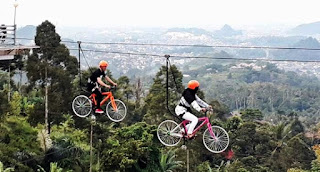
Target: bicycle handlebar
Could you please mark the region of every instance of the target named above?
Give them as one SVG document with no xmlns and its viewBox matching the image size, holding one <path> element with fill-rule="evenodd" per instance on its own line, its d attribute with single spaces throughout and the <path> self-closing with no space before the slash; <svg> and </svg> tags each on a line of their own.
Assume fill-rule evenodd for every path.
<svg viewBox="0 0 320 172">
<path fill-rule="evenodd" d="M 109 91 L 114 90 L 118 89 L 117 88 L 117 86 L 111 86 L 109 89 Z"/>
</svg>

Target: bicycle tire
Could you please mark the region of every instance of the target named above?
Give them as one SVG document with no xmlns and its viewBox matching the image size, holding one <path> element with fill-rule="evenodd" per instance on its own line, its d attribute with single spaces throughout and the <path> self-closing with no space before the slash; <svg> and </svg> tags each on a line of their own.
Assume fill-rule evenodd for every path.
<svg viewBox="0 0 320 172">
<path fill-rule="evenodd" d="M 216 126 L 211 126 L 212 130 L 215 136 L 215 138 L 212 137 L 210 133 L 210 132 L 208 127 L 203 134 L 203 143 L 206 148 L 211 152 L 216 153 L 220 153 L 226 150 L 229 144 L 229 136 L 227 132 L 222 127 Z"/>
<path fill-rule="evenodd" d="M 119 122 L 123 120 L 125 117 L 127 113 L 127 109 L 125 104 L 120 100 L 116 99 L 114 99 L 114 101 L 117 107 L 117 110 L 114 110 L 112 106 L 111 101 L 107 104 L 106 109 L 106 113 L 109 119 L 115 122 Z"/>
<path fill-rule="evenodd" d="M 182 137 L 180 137 L 179 135 L 183 136 L 182 135 L 178 133 L 181 131 L 181 128 L 175 121 L 171 120 L 166 120 L 159 124 L 157 131 L 157 136 L 159 140 L 163 145 L 168 146 L 176 146 L 180 141 Z"/>
<path fill-rule="evenodd" d="M 72 103 L 72 108 L 74 113 L 78 116 L 82 118 L 86 117 L 91 113 L 92 109 L 92 103 L 90 99 L 86 96 L 84 95 L 80 95 L 76 97 L 75 97 Z"/>
</svg>

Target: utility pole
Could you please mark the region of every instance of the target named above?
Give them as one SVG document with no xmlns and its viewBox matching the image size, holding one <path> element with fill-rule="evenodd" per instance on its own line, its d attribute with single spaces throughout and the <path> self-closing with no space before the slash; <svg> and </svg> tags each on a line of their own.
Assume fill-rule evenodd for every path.
<svg viewBox="0 0 320 172">
<path fill-rule="evenodd" d="M 49 132 L 48 117 L 48 86 L 47 71 L 47 65 L 45 68 L 45 127 L 48 134 L 51 132 Z"/>
<path fill-rule="evenodd" d="M 9 64 L 8 75 L 8 102 L 10 102 L 11 92 L 11 82 L 10 84 L 11 78 L 11 60 L 9 60 Z"/>
<path fill-rule="evenodd" d="M 93 150 L 93 125 L 97 124 L 96 123 L 96 118 L 93 114 L 91 117 L 91 125 L 90 140 L 90 167 L 89 172 L 92 172 L 92 166 Z"/>
<path fill-rule="evenodd" d="M 189 149 L 187 149 L 187 172 L 189 172 Z"/>
<path fill-rule="evenodd" d="M 78 63 L 79 73 L 79 85 L 81 89 L 81 65 L 80 61 L 81 53 L 80 54 L 81 50 L 81 41 L 77 41 L 78 45 L 78 55 L 79 63 L 78 61 L 79 65 Z"/>
</svg>

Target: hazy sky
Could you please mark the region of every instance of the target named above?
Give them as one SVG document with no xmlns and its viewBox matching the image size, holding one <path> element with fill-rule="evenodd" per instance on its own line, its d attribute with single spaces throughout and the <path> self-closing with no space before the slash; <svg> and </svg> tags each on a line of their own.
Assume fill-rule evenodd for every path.
<svg viewBox="0 0 320 172">
<path fill-rule="evenodd" d="M 16 22 L 18 27 L 30 24 L 34 25 L 38 25 L 45 20 L 48 20 L 57 26 L 86 26 L 101 27 L 124 26 L 140 26 L 144 27 L 148 26 L 177 27 L 195 27 L 199 26 L 212 27 L 220 27 L 225 24 L 236 25 L 288 24 L 298 24 L 315 22 L 320 20 L 319 0 L 156 0 L 62 0 L 17 0 L 18 5 L 17 9 Z M 14 6 L 15 0 L 0 0 L 0 23 L 13 24 L 14 12 Z"/>
</svg>

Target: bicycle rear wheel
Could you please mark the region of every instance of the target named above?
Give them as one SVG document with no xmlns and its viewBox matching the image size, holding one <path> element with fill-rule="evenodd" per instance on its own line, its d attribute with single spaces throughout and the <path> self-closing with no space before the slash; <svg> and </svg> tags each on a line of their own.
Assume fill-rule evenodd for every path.
<svg viewBox="0 0 320 172">
<path fill-rule="evenodd" d="M 116 109 L 115 110 L 112 106 L 112 102 L 111 101 L 107 104 L 106 109 L 107 117 L 108 115 L 109 119 L 115 122 L 119 122 L 123 120 L 125 118 L 127 111 L 127 109 L 125 105 L 121 100 L 115 99 L 114 100 L 116 107 Z"/>
<path fill-rule="evenodd" d="M 206 129 L 203 135 L 203 142 L 206 148 L 210 151 L 214 153 L 220 153 L 224 151 L 228 147 L 229 143 L 229 136 L 227 132 L 221 127 L 217 126 L 212 126 L 212 128 L 211 128 L 214 135 L 214 138 L 210 133 L 209 128 Z"/>
<path fill-rule="evenodd" d="M 91 100 L 86 96 L 84 95 L 80 95 L 75 98 L 74 99 L 72 103 L 72 108 L 74 113 L 78 116 L 82 118 L 86 117 L 87 116 L 91 113 L 92 109 L 92 104 Z"/>
<path fill-rule="evenodd" d="M 177 145 L 180 141 L 183 135 L 178 133 L 181 131 L 181 128 L 175 121 L 171 120 L 167 120 L 165 121 L 164 121 L 158 126 L 157 133 L 158 138 L 160 142 L 166 146 L 173 146 Z"/>
</svg>

